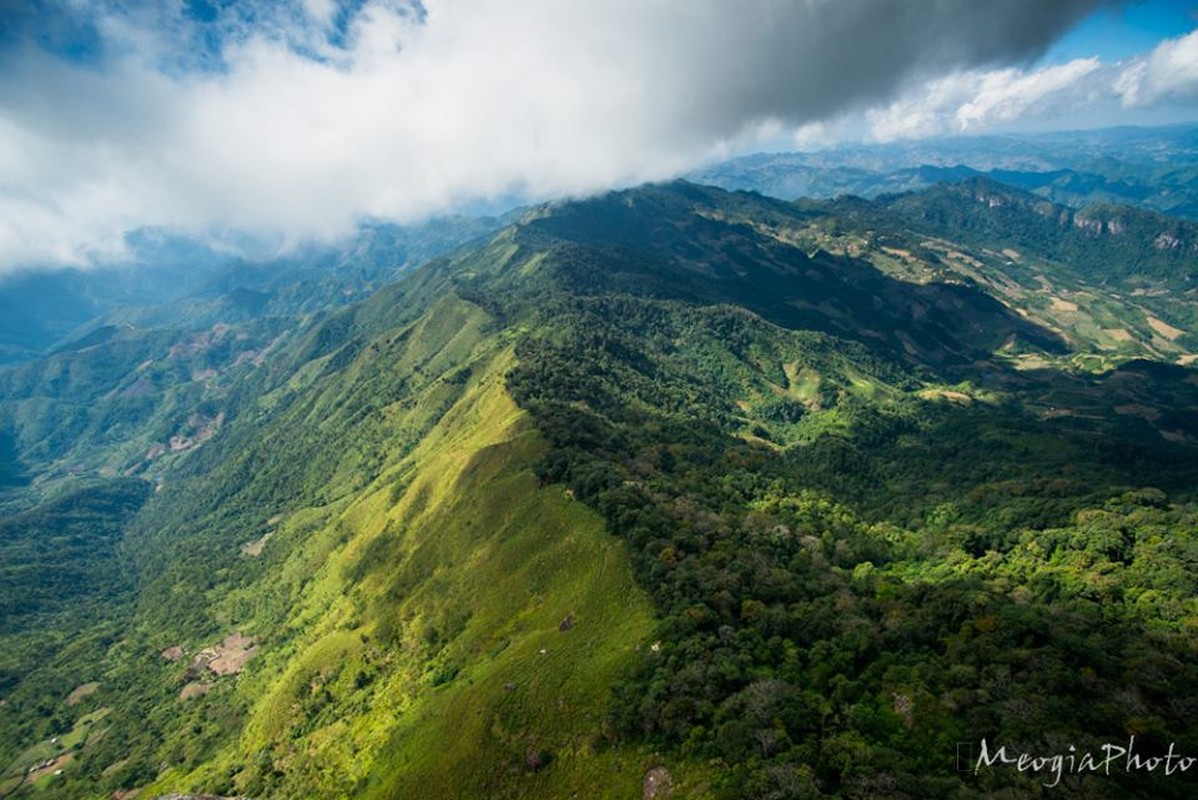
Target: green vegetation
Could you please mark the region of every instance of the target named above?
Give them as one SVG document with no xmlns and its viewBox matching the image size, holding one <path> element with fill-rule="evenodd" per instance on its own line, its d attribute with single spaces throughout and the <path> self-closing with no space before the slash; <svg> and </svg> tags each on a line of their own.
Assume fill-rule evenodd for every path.
<svg viewBox="0 0 1198 800">
<path fill-rule="evenodd" d="M 290 590 L 288 608 L 275 628 L 285 633 L 238 689 L 251 701 L 241 736 L 188 776 L 181 765 L 159 785 L 207 787 L 254 796 L 297 797 L 404 791 L 402 787 L 437 787 L 437 796 L 458 797 L 482 791 L 534 797 L 545 787 L 581 789 L 614 765 L 638 764 L 642 754 L 597 755 L 602 714 L 616 672 L 648 634 L 648 603 L 638 595 L 620 545 L 604 535 L 599 519 L 557 490 L 539 489 L 529 468 L 543 448 L 498 380 L 506 361 L 501 354 L 478 364 L 478 375 L 411 454 L 391 466 L 325 527 L 342 538 L 314 562 L 295 552 L 249 591 L 234 591 L 222 605 L 234 610 L 274 592 L 286 596 L 293 575 L 307 574 L 307 587 Z M 616 797 L 635 788 L 641 772 L 628 768 L 610 790 Z M 531 767 L 524 763 L 530 752 L 545 763 Z"/>
<path fill-rule="evenodd" d="M 9 475 L 1 533 L 0 789 L 18 797 L 104 797 L 130 789 L 270 797 L 631 797 L 652 768 L 665 768 L 679 798 L 1031 795 L 1044 777 L 1003 768 L 957 773 L 957 743 L 986 740 L 1035 754 L 1136 738 L 1142 752 L 1198 751 L 1190 713 L 1197 655 L 1198 382 L 1189 368 L 1129 357 L 1154 344 L 1138 300 L 1114 297 L 1019 232 L 973 234 L 952 219 L 933 235 L 884 203 L 793 204 L 677 183 L 535 210 L 475 249 L 430 264 L 360 303 L 287 319 L 266 317 L 188 331 L 112 328 L 53 356 L 0 373 L 0 476 Z M 1086 797 L 1191 797 L 1193 775 L 1070 776 L 1062 790 Z M 1055 304 L 1033 291 L 1037 273 L 1054 283 Z M 1126 326 L 1135 347 L 1103 349 Z M 1112 269 L 1110 281 L 1141 279 Z"/>
<path fill-rule="evenodd" d="M 1198 224 L 1127 206 L 1096 204 L 1079 211 L 1051 203 L 988 179 L 972 178 L 957 184 L 942 184 L 922 193 L 879 197 L 879 204 L 904 218 L 917 220 L 932 231 L 949 235 L 958 240 L 995 248 L 1010 245 L 1025 248 L 1069 267 L 1091 280 L 1157 279 L 1172 285 L 1185 285 L 1194 275 L 1193 245 L 1198 241 Z"/>
<path fill-rule="evenodd" d="M 0 492 L 24 485 L 29 480 L 20 461 L 11 435 L 0 431 Z"/>
<path fill-rule="evenodd" d="M 71 731 L 73 712 L 64 702 L 77 686 L 100 676 L 106 652 L 119 635 L 121 618 L 129 615 L 136 579 L 119 558 L 118 547 L 130 521 L 149 496 L 149 486 L 140 480 L 127 479 L 81 488 L 33 510 L 0 519 L 0 642 L 0 688 L 5 713 L 0 718 L 0 765 L 6 767 L 26 745 Z"/>
<path fill-rule="evenodd" d="M 943 237 L 971 246 L 978 271 L 952 257 L 938 260 L 976 280 L 990 283 L 1000 295 L 1013 296 L 1044 320 L 1099 348 L 1158 358 L 1164 355 L 1185 357 L 1197 345 L 1198 315 L 1193 286 L 1198 242 L 1198 224 L 1127 206 L 1097 204 L 1078 210 L 1054 204 L 987 179 L 975 178 L 958 184 L 937 186 L 923 193 L 878 198 L 881 208 L 855 209 L 859 224 L 873 226 L 881 209 L 883 218 L 894 215 L 921 234 Z"/>
<path fill-rule="evenodd" d="M 1192 691 L 1196 611 L 1190 565 L 1197 554 L 1193 497 L 1198 461 L 1192 451 L 1111 441 L 1030 422 L 1014 409 L 900 402 L 876 409 L 845 393 L 836 406 L 808 413 L 803 423 L 835 415 L 849 421 L 780 451 L 728 436 L 744 424 L 734 419 L 706 422 L 673 411 L 683 398 L 646 408 L 636 390 L 642 352 L 616 361 L 610 348 L 584 347 L 574 339 L 568 347 L 525 349 L 511 383 L 555 446 L 541 464 L 545 480 L 564 481 L 629 543 L 638 576 L 664 616 L 661 652 L 649 653 L 622 689 L 609 717 L 618 731 L 721 764 L 718 792 L 727 796 L 942 796 L 1002 789 L 1034 790 L 1036 780 L 996 771 L 970 781 L 944 768 L 959 741 L 1013 741 L 1029 751 L 1045 740 L 1091 745 L 1136 733 L 1146 748 L 1198 748 L 1186 714 L 1173 700 Z M 1189 781 L 1133 779 L 1122 788 L 1132 797 L 1186 797 L 1193 791 Z M 725 375 L 736 356 L 708 360 L 705 375 Z M 1081 781 L 1079 792 L 1110 792 L 1106 779 Z M 1185 503 L 1171 505 L 1165 492 L 1144 486 L 1165 486 Z M 607 333 L 588 320 L 584 329 L 599 340 Z M 629 403 L 608 389 L 633 387 Z M 612 316 L 628 332 L 630 317 Z"/>
<path fill-rule="evenodd" d="M 102 606 L 108 599 L 101 594 L 105 588 L 121 584 L 121 571 L 115 553 L 125 525 L 145 501 L 150 489 L 143 481 L 125 480 L 101 485 L 93 489 L 84 489 L 28 512 L 0 521 L 0 545 L 3 549 L 3 592 L 0 597 L 0 634 L 26 631 L 43 621 L 39 617 L 75 613 L 84 596 Z"/>
</svg>

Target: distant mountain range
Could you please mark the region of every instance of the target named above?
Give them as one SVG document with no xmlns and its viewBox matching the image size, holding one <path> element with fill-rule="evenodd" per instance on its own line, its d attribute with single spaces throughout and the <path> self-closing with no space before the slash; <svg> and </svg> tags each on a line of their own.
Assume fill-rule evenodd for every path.
<svg viewBox="0 0 1198 800">
<path fill-rule="evenodd" d="M 1120 128 L 1062 133 L 964 137 L 923 142 L 844 147 L 808 153 L 760 154 L 739 158 L 691 173 L 690 179 L 728 189 L 751 190 L 788 200 L 804 197 L 829 198 L 847 194 L 865 197 L 923 189 L 940 182 L 955 182 L 981 175 L 1061 204 L 1078 208 L 1099 202 L 1133 205 L 1187 219 L 1198 219 L 1198 128 L 1191 125 L 1159 128 Z"/>
</svg>

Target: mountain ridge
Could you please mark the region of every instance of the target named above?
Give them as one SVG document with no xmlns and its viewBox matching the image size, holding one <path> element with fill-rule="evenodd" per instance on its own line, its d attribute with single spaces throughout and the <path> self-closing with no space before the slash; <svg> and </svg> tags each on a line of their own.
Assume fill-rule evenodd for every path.
<svg viewBox="0 0 1198 800">
<path fill-rule="evenodd" d="M 291 318 L 188 331 L 129 330 L 5 373 L 0 423 L 34 482 L 27 499 L 106 489 L 125 471 L 153 493 L 119 535 L 135 595 L 132 619 L 105 617 L 87 648 L 65 627 L 55 643 L 14 640 L 3 661 L 6 757 L 19 766 L 57 735 L 83 742 L 51 790 L 69 798 L 131 790 L 279 797 L 428 795 L 449 797 L 628 796 L 663 769 L 680 797 L 974 795 L 1034 789 L 1035 776 L 994 772 L 972 777 L 941 769 L 957 740 L 1017 740 L 1038 729 L 1088 739 L 1135 723 L 1147 746 L 1198 739 L 1154 678 L 1189 692 L 1194 598 L 1193 486 L 1198 478 L 1198 392 L 1192 368 L 1100 353 L 1087 330 L 1056 326 L 1006 272 L 1009 256 L 912 232 L 905 218 L 878 230 L 881 202 L 840 201 L 865 217 L 677 182 L 533 209 L 477 246 L 428 263 L 360 302 Z M 1085 789 L 1123 797 L 1187 797 L 1189 782 L 1081 779 Z M 194 657 L 234 635 L 254 649 L 236 673 L 220 674 Z M 1054 260 L 1019 256 L 1065 286 Z M 96 682 L 75 707 L 50 701 Z M 57 440 L 43 437 L 62 420 L 77 420 Z"/>
</svg>

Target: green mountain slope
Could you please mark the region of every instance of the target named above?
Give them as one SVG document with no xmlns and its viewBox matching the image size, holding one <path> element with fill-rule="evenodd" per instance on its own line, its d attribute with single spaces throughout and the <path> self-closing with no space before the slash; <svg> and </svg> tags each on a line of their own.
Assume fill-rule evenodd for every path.
<svg viewBox="0 0 1198 800">
<path fill-rule="evenodd" d="M 97 672 L 98 660 L 73 662 L 82 672 L 67 681 L 101 678 L 78 712 L 106 709 L 107 733 L 81 750 L 78 765 L 52 785 L 68 796 L 142 786 L 162 757 L 174 767 L 158 779 L 159 788 L 216 789 L 276 797 L 382 791 L 434 781 L 445 798 L 501 790 L 528 797 L 554 787 L 568 795 L 618 767 L 623 777 L 611 783 L 612 797 L 636 791 L 648 753 L 637 748 L 602 753 L 601 719 L 619 669 L 651 633 L 648 602 L 632 582 L 626 556 L 592 512 L 555 489 L 539 489 L 531 468 L 545 447 L 502 388 L 511 352 L 480 309 L 444 294 L 413 321 L 390 328 L 367 306 L 315 325 L 293 347 L 305 365 L 285 383 L 242 408 L 211 442 L 179 456 L 126 542 L 125 554 L 142 576 L 137 627 Z M 262 647 L 243 679 L 223 679 L 190 658 L 235 630 Z M 54 676 L 41 667 L 16 688 L 10 703 L 33 702 Z M 329 324 L 346 336 L 324 353 Z M 160 655 L 178 644 L 187 655 L 173 662 Z M 468 737 L 460 725 L 472 717 L 480 727 Z"/>
<path fill-rule="evenodd" d="M 141 481 L 123 480 L 79 489 L 34 510 L 6 517 L 0 521 L 0 636 L 5 645 L 0 663 L 0 685 L 9 713 L 4 732 L 14 745 L 69 730 L 70 709 L 59 705 L 79 683 L 70 672 L 77 663 L 98 663 L 120 632 L 119 618 L 130 613 L 135 593 L 135 577 L 119 557 L 120 541 L 131 519 L 146 500 L 151 489 Z M 23 685 L 33 671 L 40 671 L 40 691 L 30 694 Z"/>
<path fill-rule="evenodd" d="M 1168 286 L 1188 288 L 1195 279 L 1194 255 L 1198 250 L 1198 224 L 1127 206 L 1094 204 L 1078 210 L 1055 204 L 984 178 L 971 178 L 956 184 L 941 184 L 927 191 L 898 197 L 885 196 L 879 201 L 890 211 L 919 222 L 929 230 L 963 240 L 1029 248 L 1071 268 L 1091 280 L 1133 284 L 1138 281 L 1161 283 Z"/>
<path fill-rule="evenodd" d="M 740 312 L 677 302 L 718 282 L 723 246 L 704 246 L 697 268 L 673 234 L 688 223 L 708 243 L 706 199 L 680 186 L 691 213 L 663 212 L 654 193 L 607 197 L 592 217 L 576 205 L 563 217 L 592 223 L 589 231 L 548 217 L 557 235 L 617 243 L 621 250 L 572 303 L 545 313 L 558 330 L 525 343 L 509 383 L 555 447 L 541 465 L 545 479 L 565 482 L 630 543 L 636 574 L 651 591 L 668 630 L 661 652 L 647 657 L 611 712 L 618 730 L 721 763 L 721 789 L 733 796 L 926 796 L 1031 789 L 1018 775 L 957 776 L 942 767 L 958 741 L 1094 741 L 1095 731 L 1135 732 L 1158 748 L 1194 735 L 1168 697 L 1192 678 L 1192 584 L 1184 576 L 1193 545 L 1192 487 L 1198 462 L 1185 434 L 1124 425 L 1119 396 L 1131 387 L 1158 410 L 1194 420 L 1193 373 L 1129 366 L 1096 380 L 1051 370 L 1016 370 L 986 359 L 955 365 L 940 352 L 976 353 L 1026 329 L 1006 314 L 935 328 L 944 350 L 912 348 L 900 354 L 864 321 L 841 329 L 856 342 L 784 329 L 805 323 L 789 315 L 786 290 L 800 285 L 804 298 L 825 298 L 801 281 L 769 284 L 772 259 L 754 257 L 740 276 Z M 757 240 L 740 220 L 800 225 L 773 204 L 728 197 L 722 234 L 745 249 Z M 1082 778 L 1080 792 L 1183 797 L 1192 786 L 1130 780 L 1109 784 Z M 622 240 L 606 232 L 640 203 L 653 207 L 642 235 Z M 578 269 L 579 254 L 563 248 L 535 263 L 542 275 Z M 619 296 L 640 258 L 649 262 L 632 298 Z M 809 261 L 847 266 L 834 277 L 853 276 L 861 261 L 823 256 Z M 697 286 L 686 283 L 687 271 L 706 266 L 716 274 Z M 934 386 L 933 376 L 965 378 L 955 389 Z M 1171 611 L 1151 605 L 1150 592 L 1164 590 Z M 976 319 L 983 304 L 957 304 Z M 1117 693 L 1131 681 L 1135 700 Z"/>
<path fill-rule="evenodd" d="M 1057 252 L 1022 244 L 1020 272 L 1005 240 L 921 227 L 916 214 L 881 203 L 794 204 L 678 183 L 534 209 L 478 247 L 432 263 L 350 307 L 279 323 L 266 320 L 203 334 L 115 329 L 82 346 L 3 374 L 2 424 L 31 486 L 11 489 L 10 539 L 28 550 L 33 516 L 66 536 L 71 528 L 48 517 L 76 491 L 142 493 L 96 535 L 108 544 L 85 555 L 98 584 L 59 601 L 92 603 L 92 637 L 42 599 L 45 633 L 64 643 L 52 665 L 35 654 L 4 672 L 0 789 L 17 797 L 105 797 L 132 790 L 274 797 L 627 797 L 665 780 L 676 797 L 1028 796 L 1046 777 L 1013 769 L 955 770 L 958 743 L 998 742 L 1034 754 L 1136 738 L 1144 753 L 1198 750 L 1188 702 L 1195 679 L 1198 382 L 1192 370 L 1102 349 L 1104 339 L 1041 312 L 1031 275 L 1096 292 Z M 1192 775 L 1069 775 L 1067 790 L 1086 797 L 1191 797 Z M 1127 315 L 1133 301 L 1115 297 L 1106 308 Z"/>
<path fill-rule="evenodd" d="M 307 537 L 307 545 L 325 548 L 316 567 L 312 552 L 285 556 L 276 574 L 230 596 L 228 606 L 262 605 L 262 593 L 287 599 L 281 619 L 257 613 L 247 629 L 294 631 L 294 641 L 277 657 L 265 655 L 244 695 L 253 698 L 240 739 L 194 775 L 169 776 L 160 786 L 228 787 L 257 796 L 295 797 L 381 791 L 383 796 L 423 794 L 420 787 L 437 786 L 436 797 L 464 796 L 506 788 L 521 797 L 548 787 L 582 787 L 614 762 L 590 753 L 614 671 L 649 632 L 648 604 L 633 585 L 625 556 L 589 512 L 554 489 L 538 489 L 530 468 L 542 446 L 502 389 L 501 374 L 509 359 L 499 352 L 477 365 L 479 374 L 408 458 L 401 459 L 325 523 L 328 533 Z M 544 776 L 523 763 L 530 752 L 555 764 Z M 293 523 L 285 519 L 267 548 L 285 547 Z M 309 581 L 301 591 L 287 584 L 300 574 Z M 636 775 L 629 771 L 623 790 L 635 785 Z M 574 627 L 559 630 L 568 617 Z"/>
<path fill-rule="evenodd" d="M 1198 268 L 1198 224 L 1126 206 L 1092 205 L 1079 211 L 1047 202 L 987 180 L 972 179 L 956 185 L 939 186 L 924 193 L 883 199 L 882 204 L 918 231 L 972 245 L 984 261 L 997 261 L 994 276 L 1047 297 L 1039 305 L 1057 316 L 1056 323 L 1109 348 L 1121 349 L 1131 342 L 1141 343 L 1141 353 L 1155 358 L 1172 355 L 1186 363 L 1198 343 L 1198 319 L 1195 315 Z"/>
<path fill-rule="evenodd" d="M 1074 211 L 980 178 L 961 183 L 936 187 L 920 193 L 884 197 L 875 202 L 852 198 L 797 203 L 807 218 L 778 219 L 758 227 L 781 240 L 811 251 L 822 250 L 860 259 L 906 282 L 963 284 L 980 289 L 1041 329 L 1057 334 L 1071 352 L 1072 365 L 1092 370 L 1106 369 L 1136 356 L 1187 364 L 1196 360 L 1193 273 L 1196 256 L 1193 224 L 1125 207 Z M 1032 365 L 1042 362 L 1038 356 L 1026 360 Z"/>
</svg>

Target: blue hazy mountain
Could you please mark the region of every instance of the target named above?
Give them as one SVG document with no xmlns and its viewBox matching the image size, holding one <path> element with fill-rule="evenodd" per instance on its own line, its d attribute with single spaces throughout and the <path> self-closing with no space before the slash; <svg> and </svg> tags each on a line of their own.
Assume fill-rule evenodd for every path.
<svg viewBox="0 0 1198 800">
<path fill-rule="evenodd" d="M 1129 127 L 1062 133 L 993 135 L 867 146 L 844 146 L 816 152 L 758 154 L 736 159 L 693 172 L 691 179 L 725 188 L 750 190 L 785 199 L 851 194 L 866 197 L 916 190 L 941 182 L 982 175 L 1065 205 L 1079 207 L 1095 203 L 1130 204 L 1184 218 L 1198 219 L 1198 127 L 1186 125 L 1155 128 Z"/>
</svg>

